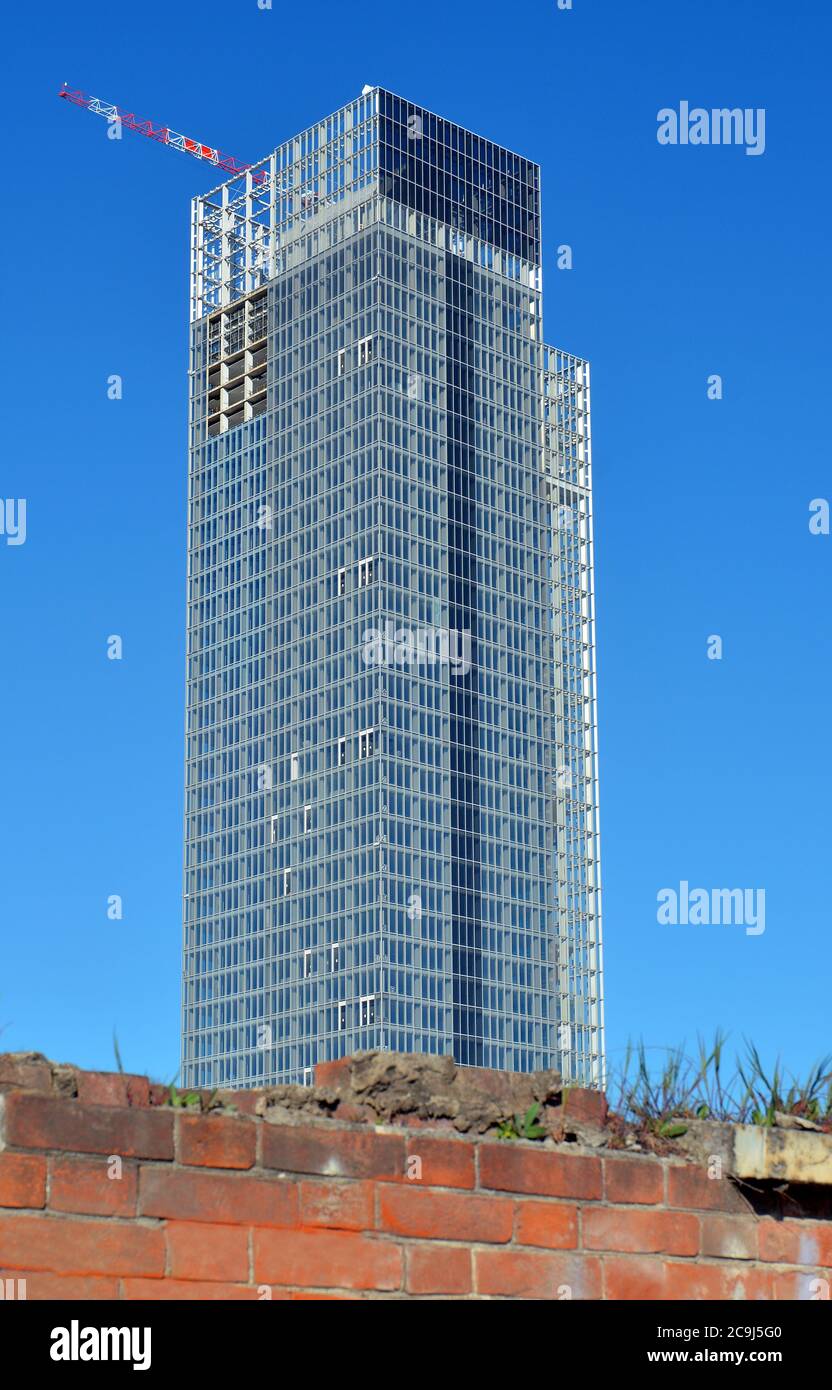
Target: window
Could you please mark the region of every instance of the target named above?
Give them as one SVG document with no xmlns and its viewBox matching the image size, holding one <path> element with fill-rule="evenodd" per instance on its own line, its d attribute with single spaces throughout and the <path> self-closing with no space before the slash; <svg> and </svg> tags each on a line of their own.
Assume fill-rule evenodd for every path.
<svg viewBox="0 0 832 1390">
<path fill-rule="evenodd" d="M 313 1068 L 309 1067 L 303 1069 L 303 1085 L 313 1086 L 314 1082 L 314 1077 Z"/>
<path fill-rule="evenodd" d="M 375 996 L 368 996 L 360 999 L 360 1022 L 362 1027 L 366 1027 L 375 1023 Z"/>
<path fill-rule="evenodd" d="M 278 837 L 278 825 L 279 817 L 276 815 L 271 817 L 271 844 L 276 844 Z"/>
<path fill-rule="evenodd" d="M 337 571 L 336 580 L 336 594 L 340 596 L 346 593 L 346 568 L 342 568 Z"/>
<path fill-rule="evenodd" d="M 374 729 L 371 728 L 358 733 L 358 754 L 359 758 L 367 758 L 373 756 L 374 750 Z"/>
<path fill-rule="evenodd" d="M 347 1026 L 347 1006 L 345 1002 L 338 1005 L 338 1030 L 341 1031 L 345 1030 Z"/>
<path fill-rule="evenodd" d="M 341 960 L 341 952 L 339 943 L 333 943 L 331 946 L 331 970 L 336 971 L 340 968 Z"/>
<path fill-rule="evenodd" d="M 346 370 L 346 351 L 343 349 L 338 352 L 337 367 L 337 374 L 339 377 L 344 375 Z"/>
<path fill-rule="evenodd" d="M 358 567 L 358 588 L 368 587 L 373 583 L 374 577 L 374 562 L 373 557 L 359 561 Z"/>
<path fill-rule="evenodd" d="M 291 870 L 287 868 L 283 872 L 283 895 L 285 896 L 290 894 L 291 890 Z"/>
<path fill-rule="evenodd" d="M 338 742 L 338 752 L 337 763 L 339 767 L 346 763 L 346 738 L 341 738 Z"/>
<path fill-rule="evenodd" d="M 359 341 L 358 346 L 358 365 L 363 366 L 369 364 L 373 358 L 373 342 L 372 337 L 367 337 Z"/>
<path fill-rule="evenodd" d="M 304 833 L 309 833 L 312 829 L 312 809 L 311 805 L 305 805 L 303 813 L 303 825 Z"/>
<path fill-rule="evenodd" d="M 290 777 L 292 781 L 299 779 L 299 757 L 296 753 L 291 756 L 290 773 Z"/>
<path fill-rule="evenodd" d="M 312 952 L 310 948 L 303 951 L 303 978 L 306 979 L 311 977 L 312 973 Z"/>
</svg>

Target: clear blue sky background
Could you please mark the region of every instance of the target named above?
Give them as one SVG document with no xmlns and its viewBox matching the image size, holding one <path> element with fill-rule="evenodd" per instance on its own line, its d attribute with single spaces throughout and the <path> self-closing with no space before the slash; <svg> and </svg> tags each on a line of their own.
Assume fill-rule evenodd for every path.
<svg viewBox="0 0 832 1390">
<path fill-rule="evenodd" d="M 546 338 L 593 361 L 600 712 L 608 1045 L 613 1069 L 629 1036 L 662 1047 L 723 1027 L 800 1071 L 830 1047 L 830 538 L 809 535 L 809 500 L 831 495 L 828 0 L 575 0 L 571 12 L 546 2 L 320 3 L 259 10 L 255 0 L 205 1 L 160 9 L 106 4 L 16 6 L 4 22 L 12 60 L 5 88 L 6 268 L 4 453 L 0 494 L 29 499 L 27 544 L 0 548 L 3 639 L 2 727 L 0 1046 L 33 1049 L 87 1066 L 112 1067 L 115 1026 L 127 1067 L 170 1078 L 178 1067 L 185 578 L 188 199 L 216 182 L 212 170 L 130 133 L 112 143 L 105 122 L 56 99 L 63 81 L 253 161 L 358 93 L 364 83 L 382 84 L 533 158 L 543 165 Z M 736 148 L 660 148 L 656 112 L 680 103 L 767 108 L 767 153 L 755 159 Z M 751 939 L 738 927 L 659 927 L 655 895 L 684 879 L 701 886 L 766 888 L 767 932 Z M 109 633 L 123 635 L 125 660 L 105 659 Z M 573 245 L 574 270 L 556 270 L 558 244 Z M 107 895 L 124 897 L 124 921 L 107 920 Z M 709 374 L 724 376 L 724 401 L 706 399 Z M 724 660 L 706 660 L 706 637 L 723 636 Z M 123 401 L 106 399 L 109 374 L 123 375 Z"/>
</svg>

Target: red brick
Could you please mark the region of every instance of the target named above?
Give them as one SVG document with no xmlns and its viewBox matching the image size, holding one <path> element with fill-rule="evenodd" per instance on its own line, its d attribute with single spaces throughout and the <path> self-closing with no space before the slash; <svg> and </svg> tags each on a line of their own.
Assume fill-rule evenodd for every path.
<svg viewBox="0 0 832 1390">
<path fill-rule="evenodd" d="M 374 1226 L 374 1186 L 371 1182 L 357 1181 L 347 1182 L 307 1181 L 300 1184 L 300 1225 L 341 1229 L 372 1230 Z"/>
<path fill-rule="evenodd" d="M 297 1191 L 296 1184 L 247 1176 L 216 1175 L 194 1171 L 144 1167 L 140 1172 L 139 1187 L 139 1213 L 144 1216 L 164 1217 L 181 1220 L 237 1225 L 254 1224 L 265 1226 L 292 1226 L 297 1224 Z"/>
<path fill-rule="evenodd" d="M 12 1092 L 5 1097 L 5 1143 L 19 1147 L 169 1160 L 173 1158 L 173 1134 L 172 1113 L 155 1110 L 81 1105 L 77 1100 L 55 1098 L 22 1092 Z"/>
<path fill-rule="evenodd" d="M 168 1272 L 174 1279 L 220 1281 L 232 1283 L 247 1283 L 249 1275 L 248 1228 L 174 1221 L 168 1223 L 165 1231 L 169 1255 Z"/>
<path fill-rule="evenodd" d="M 775 1298 L 774 1287 L 774 1271 L 754 1265 L 745 1265 L 734 1268 L 728 1277 L 726 1297 L 730 1300 L 763 1301 L 771 1301 Z"/>
<path fill-rule="evenodd" d="M 755 1216 L 739 1217 L 716 1215 L 707 1215 L 702 1218 L 702 1234 L 701 1253 L 706 1256 L 737 1260 L 757 1260 L 757 1224 Z"/>
<path fill-rule="evenodd" d="M 741 1214 L 749 1212 L 747 1204 L 734 1185 L 726 1178 L 709 1178 L 706 1170 L 693 1164 L 675 1164 L 669 1167 L 667 1174 L 669 1206 L 700 1211 L 725 1211 Z"/>
<path fill-rule="evenodd" d="M 397 1245 L 362 1234 L 335 1231 L 283 1232 L 255 1230 L 253 1235 L 255 1282 L 287 1286 L 305 1286 L 322 1288 L 369 1289 L 381 1291 L 399 1290 L 402 1278 L 402 1249 Z"/>
<path fill-rule="evenodd" d="M 255 1164 L 257 1127 L 252 1119 L 202 1115 L 179 1115 L 176 1120 L 178 1143 L 177 1151 L 180 1162 L 187 1165 L 234 1169 L 249 1169 Z"/>
<path fill-rule="evenodd" d="M 350 1101 L 339 1101 L 334 1112 L 334 1116 L 338 1121 L 349 1124 L 364 1123 L 375 1123 L 376 1116 L 369 1108 Z M 397 1124 L 402 1125 L 406 1124 L 406 1117 L 397 1118 Z"/>
<path fill-rule="evenodd" d="M 693 1211 L 714 1211 L 735 1212 L 739 1216 L 747 1215 L 750 1207 L 728 1177 L 708 1177 L 707 1169 L 701 1168 L 694 1163 L 674 1163 L 667 1169 L 667 1207 L 685 1207 Z"/>
<path fill-rule="evenodd" d="M 369 1178 L 401 1180 L 405 1177 L 405 1141 L 402 1135 L 381 1134 L 369 1129 L 365 1132 L 336 1129 L 326 1125 L 308 1126 L 264 1124 L 262 1134 L 262 1166 L 285 1172 L 305 1173 L 335 1178 Z"/>
<path fill-rule="evenodd" d="M 665 1297 L 665 1269 L 660 1261 L 644 1256 L 622 1256 L 605 1257 L 603 1261 L 604 1281 L 604 1298 L 608 1301 L 642 1301 L 659 1300 Z"/>
<path fill-rule="evenodd" d="M 664 1197 L 664 1170 L 662 1164 L 651 1158 L 620 1158 L 604 1159 L 605 1197 L 608 1202 L 626 1204 L 660 1204 Z"/>
<path fill-rule="evenodd" d="M 515 1242 L 520 1245 L 538 1246 L 550 1249 L 575 1249 L 577 1244 L 577 1209 L 572 1206 L 551 1202 L 522 1201 L 517 1203 L 516 1214 Z"/>
<path fill-rule="evenodd" d="M 253 1117 L 257 1114 L 257 1105 L 265 1093 L 263 1090 L 252 1090 L 241 1091 L 227 1091 L 223 1090 L 217 1091 L 214 1095 L 215 1100 L 224 1106 L 231 1108 L 240 1116 Z"/>
<path fill-rule="evenodd" d="M 46 1195 L 46 1162 L 44 1158 L 34 1155 L 21 1155 L 2 1153 L 0 1157 L 0 1207 L 44 1208 Z"/>
<path fill-rule="evenodd" d="M 552 1300 L 579 1299 L 599 1299 L 601 1287 L 600 1263 L 597 1259 L 567 1254 L 556 1255 L 495 1249 L 474 1251 L 477 1291 L 484 1295 Z"/>
<path fill-rule="evenodd" d="M 82 1072 L 78 1072 L 78 1100 L 83 1104 L 98 1105 L 116 1107 L 145 1106 L 149 1105 L 149 1083 L 146 1077 L 123 1073 Z"/>
<path fill-rule="evenodd" d="M 407 1165 L 405 1173 L 407 1181 L 438 1187 L 451 1187 L 465 1189 L 473 1189 L 475 1185 L 475 1170 L 474 1145 L 460 1140 L 430 1138 L 425 1136 L 409 1139 L 407 1145 Z M 416 1171 L 412 1161 L 419 1158 L 421 1166 L 421 1175 L 411 1178 L 411 1172 Z"/>
<path fill-rule="evenodd" d="M 122 1281 L 123 1298 L 127 1300 L 180 1301 L 184 1300 L 215 1301 L 257 1301 L 258 1295 L 256 1288 L 239 1284 L 231 1284 L 209 1281 L 187 1281 L 168 1278 L 162 1279 L 127 1278 Z"/>
<path fill-rule="evenodd" d="M 829 1301 L 832 1296 L 832 1289 L 828 1275 L 809 1270 L 801 1271 L 770 1271 L 773 1284 L 773 1297 L 778 1301 Z"/>
<path fill-rule="evenodd" d="M 431 1245 L 413 1245 L 407 1249 L 407 1274 L 406 1289 L 414 1295 L 434 1294 L 463 1295 L 471 1292 L 471 1252 L 465 1247 Z"/>
<path fill-rule="evenodd" d="M 443 1240 L 504 1243 L 511 1240 L 513 1228 L 513 1204 L 508 1200 L 487 1196 L 439 1192 L 418 1187 L 382 1186 L 379 1190 L 379 1225 L 381 1230 L 398 1234 Z"/>
<path fill-rule="evenodd" d="M 662 1253 L 694 1257 L 699 1251 L 699 1222 L 696 1216 L 672 1212 L 635 1210 L 623 1208 L 595 1208 L 583 1212 L 583 1246 L 588 1249 L 640 1253 Z"/>
<path fill-rule="evenodd" d="M 46 1059 L 39 1059 L 38 1054 L 0 1054 L 0 1089 L 6 1086 L 44 1092 L 51 1092 L 52 1084 L 51 1068 Z"/>
<path fill-rule="evenodd" d="M 670 1263 L 646 1257 L 604 1256 L 604 1298 L 609 1301 L 637 1300 L 706 1301 L 751 1301 L 771 1299 L 773 1295 L 771 1278 L 767 1271 L 748 1266 L 712 1265 L 687 1262 Z"/>
<path fill-rule="evenodd" d="M 483 1144 L 480 1149 L 480 1187 L 519 1193 L 592 1200 L 601 1198 L 601 1163 L 599 1158 L 559 1153 L 551 1149 L 535 1149 L 515 1140 Z"/>
<path fill-rule="evenodd" d="M 733 1268 L 727 1265 L 714 1265 L 686 1263 L 665 1263 L 664 1288 L 663 1298 L 676 1301 L 750 1301 L 771 1298 L 772 1293 L 770 1276 L 765 1272 L 746 1267 Z"/>
<path fill-rule="evenodd" d="M 832 1222 L 814 1222 L 802 1220 L 782 1220 L 766 1219 L 759 1222 L 758 1230 L 759 1256 L 764 1261 L 799 1265 L 820 1269 L 832 1267 Z"/>
<path fill-rule="evenodd" d="M 15 1269 L 0 1269 L 0 1281 L 10 1278 L 26 1280 L 26 1297 L 28 1301 L 49 1300 L 91 1301 L 98 1300 L 116 1300 L 119 1296 L 119 1280 L 114 1277 L 67 1275 L 57 1275 L 39 1270 Z"/>
<path fill-rule="evenodd" d="M 101 1215 L 130 1216 L 136 1213 L 137 1185 L 136 1167 L 131 1164 L 122 1164 L 121 1178 L 109 1177 L 110 1165 L 105 1157 L 95 1161 L 56 1157 L 50 1158 L 50 1208 L 57 1211 Z"/>
<path fill-rule="evenodd" d="M 339 1089 L 349 1080 L 352 1061 L 352 1057 L 344 1057 L 332 1061 L 319 1063 L 315 1066 L 314 1073 L 315 1087 Z"/>
<path fill-rule="evenodd" d="M 608 1109 L 606 1095 L 602 1092 L 586 1088 L 573 1087 L 564 1089 L 562 1102 L 564 1115 L 567 1120 L 592 1126 L 603 1127 L 606 1121 Z"/>
<path fill-rule="evenodd" d="M 54 1217 L 16 1216 L 0 1216 L 0 1264 L 11 1268 L 36 1269 L 59 1273 L 161 1276 L 164 1271 L 164 1241 L 161 1229 L 119 1223 Z"/>
</svg>

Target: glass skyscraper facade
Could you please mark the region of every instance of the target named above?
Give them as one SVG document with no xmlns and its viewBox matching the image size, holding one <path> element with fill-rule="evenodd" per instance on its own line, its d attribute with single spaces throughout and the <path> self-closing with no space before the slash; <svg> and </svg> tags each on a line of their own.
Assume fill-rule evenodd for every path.
<svg viewBox="0 0 832 1390">
<path fill-rule="evenodd" d="M 187 1085 L 248 1085 L 311 1080 L 314 1064 L 365 1048 L 452 1054 L 460 1064 L 522 1070 L 554 1065 L 584 1084 L 603 1080 L 603 1050 L 588 365 L 543 342 L 539 170 L 535 164 L 376 87 L 194 203 L 193 214 L 182 1078 Z"/>
</svg>

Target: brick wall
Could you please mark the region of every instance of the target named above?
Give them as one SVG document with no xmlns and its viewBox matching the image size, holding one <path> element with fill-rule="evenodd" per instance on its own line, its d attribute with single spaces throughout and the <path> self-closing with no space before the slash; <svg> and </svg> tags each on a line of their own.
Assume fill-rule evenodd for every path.
<svg viewBox="0 0 832 1390">
<path fill-rule="evenodd" d="M 545 1093 L 542 1113 L 551 1134 L 572 1134 L 573 1142 L 496 1140 L 490 1126 L 479 1134 L 466 1115 L 434 1115 L 406 1099 L 392 1124 L 373 1123 L 372 1095 L 333 1089 L 331 1072 L 321 1069 L 322 1086 L 204 1097 L 214 1108 L 196 1114 L 165 1104 L 166 1093 L 142 1077 L 81 1072 L 30 1054 L 0 1057 L 0 1280 L 24 1281 L 28 1299 L 209 1299 L 405 1297 L 576 1299 L 807 1299 L 820 1297 L 832 1271 L 832 1219 L 759 1217 L 734 1179 L 709 1177 L 705 1166 L 682 1155 L 622 1152 L 620 1132 L 607 1132 L 604 1098 L 589 1092 Z"/>
</svg>

